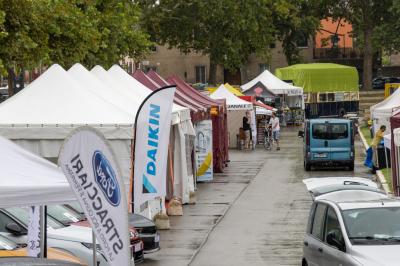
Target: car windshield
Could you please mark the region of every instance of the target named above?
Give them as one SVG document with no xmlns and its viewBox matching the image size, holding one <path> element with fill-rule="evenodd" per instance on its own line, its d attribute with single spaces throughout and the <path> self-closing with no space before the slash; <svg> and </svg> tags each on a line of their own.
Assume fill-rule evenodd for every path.
<svg viewBox="0 0 400 266">
<path fill-rule="evenodd" d="M 80 202 L 74 202 L 67 204 L 71 207 L 77 212 L 81 214 L 85 214 L 84 213 L 83 209 L 79 203 Z"/>
<path fill-rule="evenodd" d="M 81 221 L 82 219 L 81 215 L 63 206 L 59 205 L 50 205 L 52 206 L 48 206 L 47 211 L 48 215 L 65 225 L 69 225 L 69 224 Z"/>
<path fill-rule="evenodd" d="M 26 226 L 27 226 L 29 218 L 29 215 L 28 208 L 10 207 L 12 208 L 6 208 L 5 210 L 20 221 L 20 222 Z M 63 224 L 57 221 L 51 217 L 49 216 L 47 216 L 47 224 L 48 228 L 57 229 L 65 227 Z"/>
<path fill-rule="evenodd" d="M 16 243 L 3 236 L 0 235 L 0 250 L 13 250 L 17 248 L 19 246 Z"/>
<path fill-rule="evenodd" d="M 372 245 L 381 244 L 379 245 L 388 244 L 400 244 L 400 207 L 380 207 L 378 208 L 370 208 L 346 210 L 342 211 L 342 213 L 349 239 L 355 245 L 366 245 L 370 244 Z"/>
</svg>

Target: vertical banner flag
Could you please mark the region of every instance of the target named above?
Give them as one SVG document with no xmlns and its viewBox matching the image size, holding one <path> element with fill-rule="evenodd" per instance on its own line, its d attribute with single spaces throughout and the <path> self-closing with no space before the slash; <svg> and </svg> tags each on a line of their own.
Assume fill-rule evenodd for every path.
<svg viewBox="0 0 400 266">
<path fill-rule="evenodd" d="M 103 136 L 95 130 L 89 127 L 80 127 L 70 137 L 66 139 L 60 152 L 58 163 L 62 169 L 68 180 L 84 211 L 87 218 L 91 225 L 102 252 L 111 266 L 123 266 L 130 265 L 131 251 L 130 246 L 128 226 L 128 213 L 126 196 L 124 184 L 120 174 L 120 170 L 115 159 L 114 154 Z"/>
<path fill-rule="evenodd" d="M 40 255 L 40 223 L 40 207 L 38 206 L 33 206 L 29 207 L 29 212 L 28 233 L 28 239 L 27 244 L 28 252 L 28 256 L 33 257 L 39 257 Z"/>
<path fill-rule="evenodd" d="M 197 177 L 197 181 L 209 181 L 213 179 L 213 162 L 212 139 L 212 120 L 205 120 L 196 124 L 195 128 L 196 136 L 195 143 L 196 151 Z"/>
<path fill-rule="evenodd" d="M 134 158 L 134 164 L 131 185 L 133 204 L 132 209 L 136 213 L 143 211 L 144 207 L 144 203 L 157 197 L 164 197 L 166 194 L 166 173 L 169 139 L 171 123 L 171 117 L 174 95 L 176 86 L 166 86 L 152 92 L 142 103 L 137 113 L 135 121 Z"/>
</svg>

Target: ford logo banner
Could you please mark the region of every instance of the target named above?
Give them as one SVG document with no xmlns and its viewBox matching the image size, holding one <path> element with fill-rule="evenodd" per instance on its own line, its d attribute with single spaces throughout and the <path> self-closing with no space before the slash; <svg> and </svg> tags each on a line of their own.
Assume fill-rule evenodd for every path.
<svg viewBox="0 0 400 266">
<path fill-rule="evenodd" d="M 92 159 L 95 178 L 96 183 L 99 185 L 108 202 L 114 206 L 119 206 L 121 196 L 120 191 L 116 177 L 115 173 L 109 162 L 105 156 L 99 151 L 95 151 L 93 155 L 93 159 Z"/>
</svg>

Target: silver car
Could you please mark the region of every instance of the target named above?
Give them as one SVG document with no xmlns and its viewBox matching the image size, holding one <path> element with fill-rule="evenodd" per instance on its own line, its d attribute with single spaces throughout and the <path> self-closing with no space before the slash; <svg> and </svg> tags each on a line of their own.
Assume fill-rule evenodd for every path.
<svg viewBox="0 0 400 266">
<path fill-rule="evenodd" d="M 306 235 L 304 239 L 302 266 L 308 265 L 313 266 L 319 265 L 323 266 L 338 265 L 367 265 L 371 266 L 388 265 L 400 265 L 398 257 L 400 252 L 400 200 L 386 197 L 379 193 L 367 192 L 361 197 L 348 190 L 335 192 L 316 198 L 311 209 Z"/>
</svg>

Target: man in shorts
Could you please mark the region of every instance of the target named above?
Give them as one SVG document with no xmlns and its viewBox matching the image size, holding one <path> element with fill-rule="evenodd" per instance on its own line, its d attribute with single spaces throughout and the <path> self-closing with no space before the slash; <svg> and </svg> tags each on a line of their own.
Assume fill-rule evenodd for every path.
<svg viewBox="0 0 400 266">
<path fill-rule="evenodd" d="M 280 129 L 279 118 L 275 116 L 277 115 L 274 113 L 273 112 L 269 123 L 271 125 L 272 129 L 272 135 L 274 140 L 277 144 L 277 149 L 275 150 L 280 150 L 279 142 L 280 134 Z"/>
</svg>

